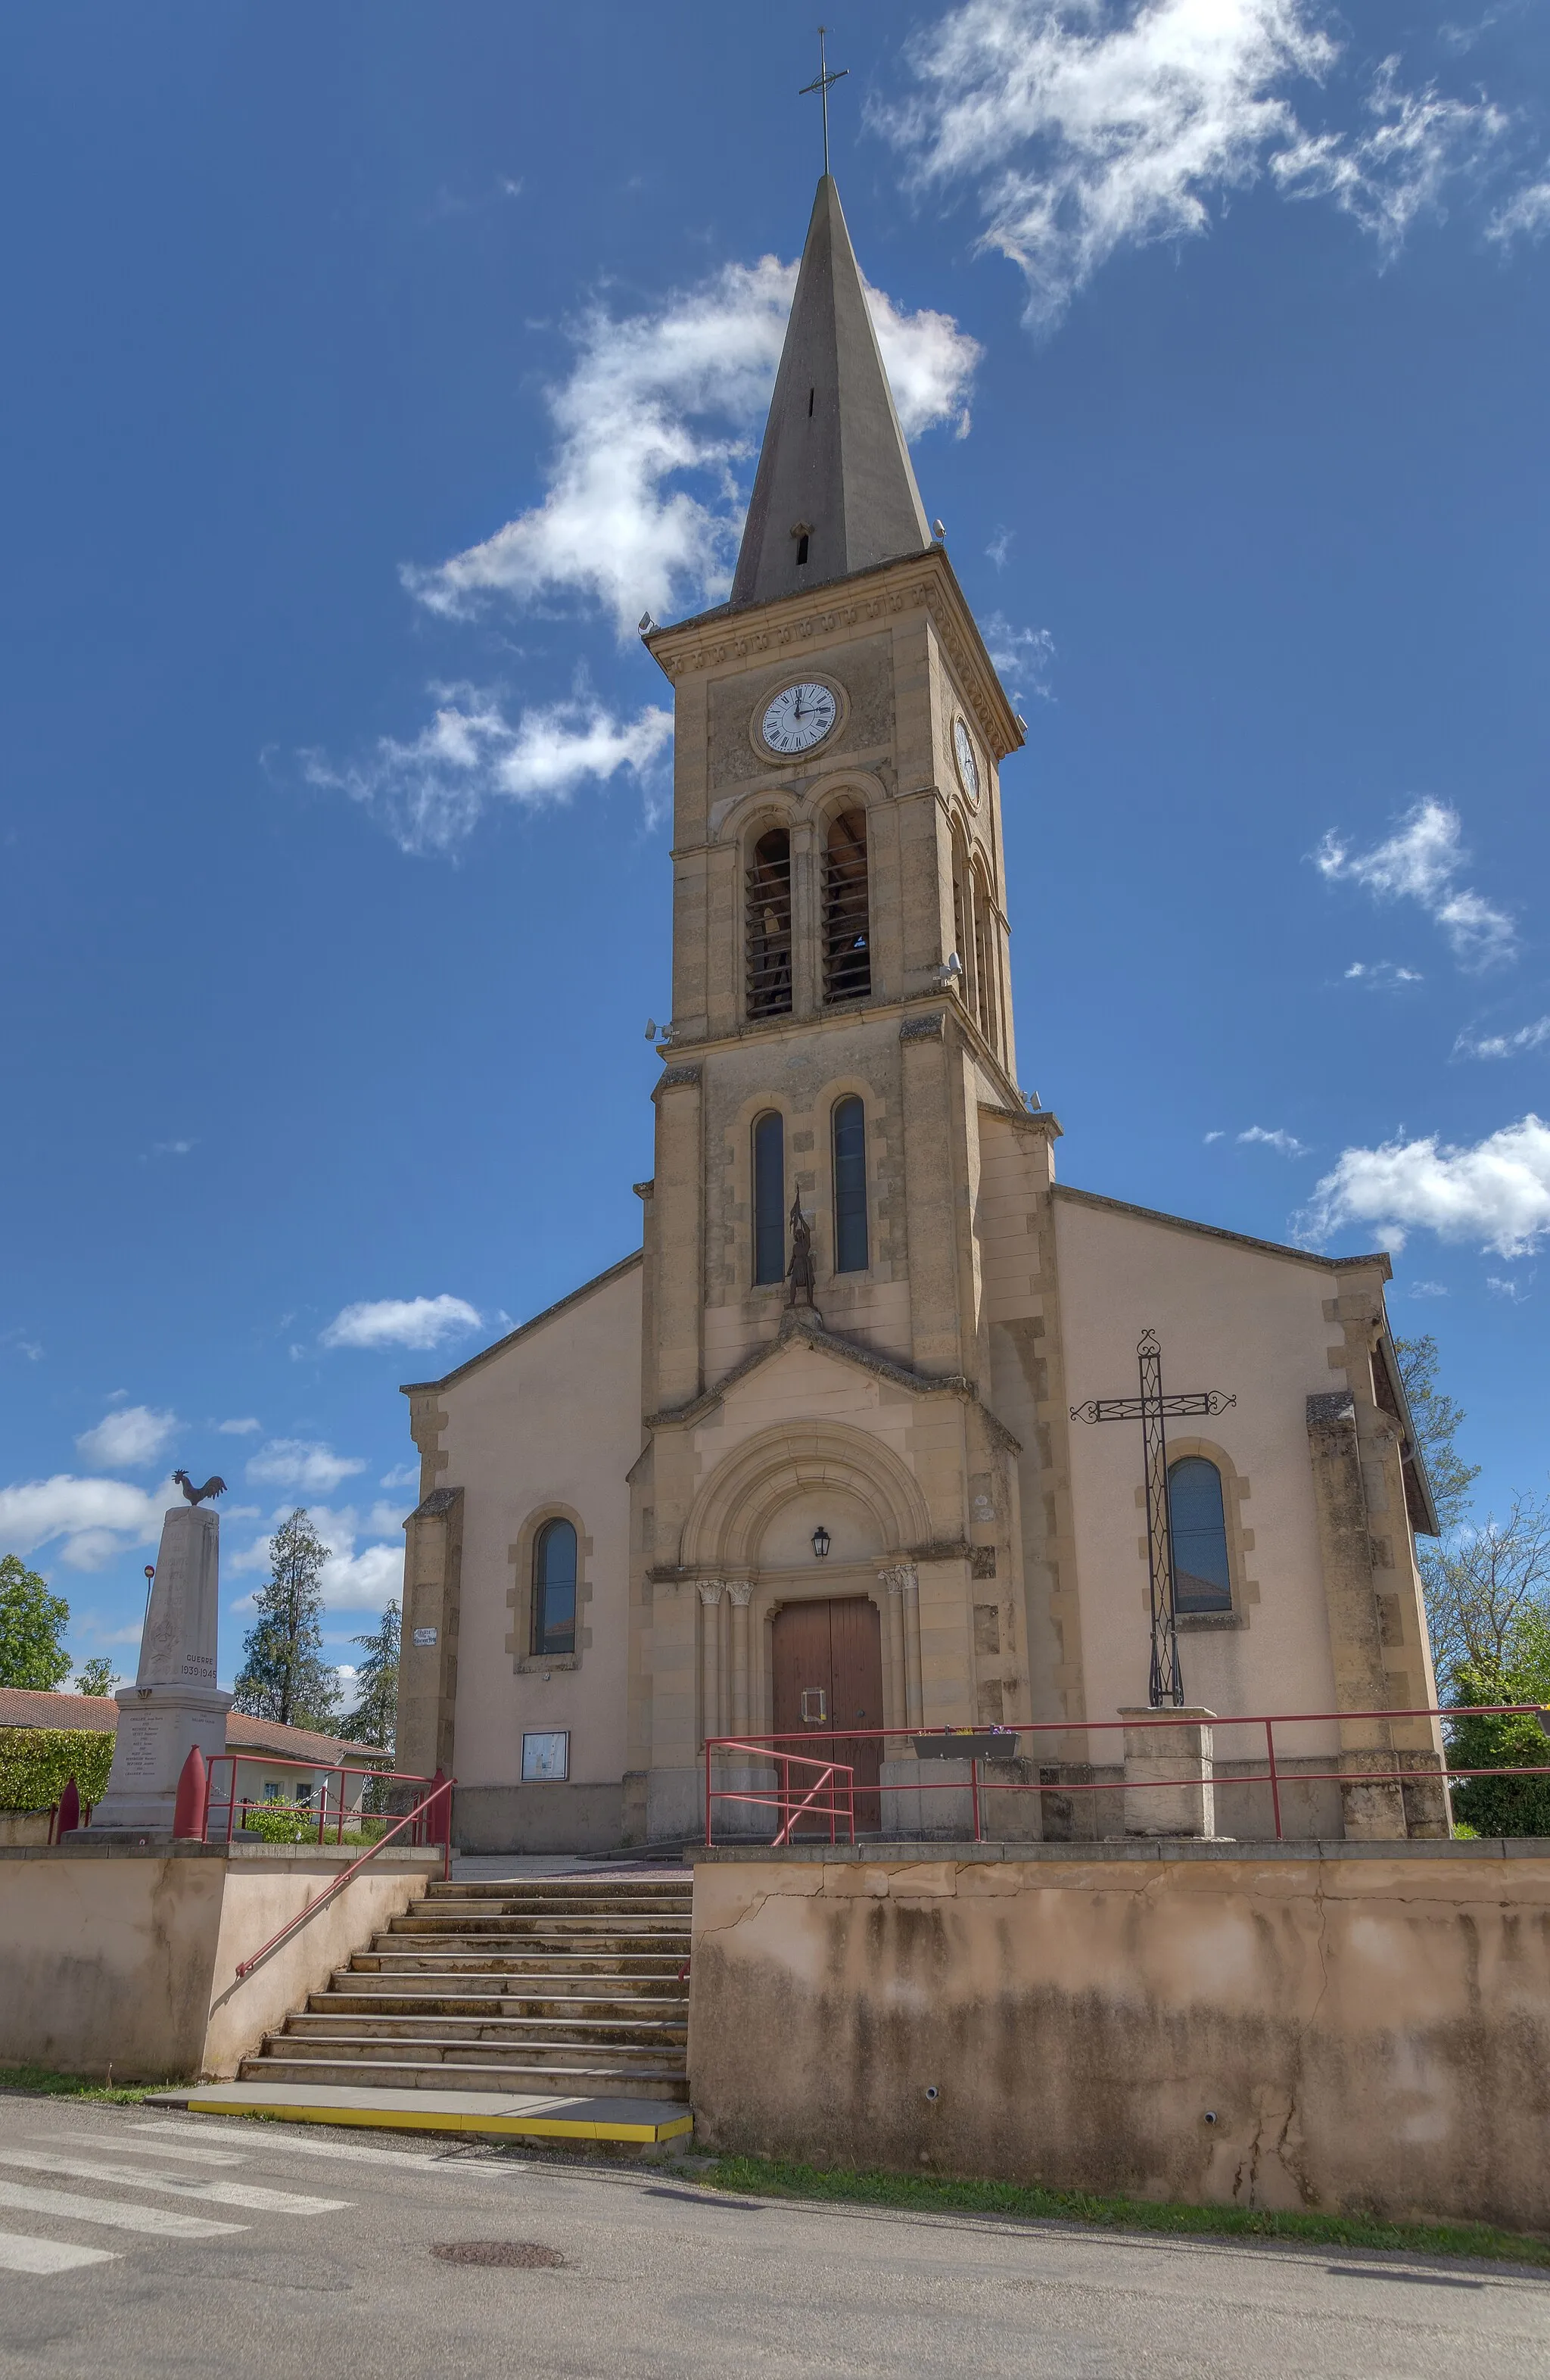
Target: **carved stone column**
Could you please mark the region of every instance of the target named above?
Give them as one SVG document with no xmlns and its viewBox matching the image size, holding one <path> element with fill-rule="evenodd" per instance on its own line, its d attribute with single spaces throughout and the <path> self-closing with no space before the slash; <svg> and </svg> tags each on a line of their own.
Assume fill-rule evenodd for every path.
<svg viewBox="0 0 1550 2380">
<path fill-rule="evenodd" d="M 731 1732 L 745 1739 L 750 1726 L 749 1699 L 749 1607 L 752 1592 L 751 1582 L 728 1582 L 730 1641 Z"/>
<path fill-rule="evenodd" d="M 719 1580 L 698 1581 L 698 1591 L 703 1609 L 701 1625 L 702 1740 L 708 1740 L 722 1732 L 721 1704 L 721 1602 L 724 1583 Z"/>
<path fill-rule="evenodd" d="M 890 1652 L 895 1642 L 899 1645 L 903 1690 L 900 1704 L 904 1726 L 917 1730 L 922 1724 L 921 1652 L 919 1636 L 918 1576 L 914 1564 L 899 1563 L 888 1566 L 878 1573 L 890 1597 Z"/>
</svg>

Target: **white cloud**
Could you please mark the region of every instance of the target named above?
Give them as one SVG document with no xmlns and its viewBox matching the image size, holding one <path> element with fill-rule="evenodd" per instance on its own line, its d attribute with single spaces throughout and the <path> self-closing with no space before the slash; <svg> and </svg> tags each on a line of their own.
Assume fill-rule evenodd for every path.
<svg viewBox="0 0 1550 2380">
<path fill-rule="evenodd" d="M 620 319 L 596 305 L 575 330 L 575 359 L 568 378 L 547 393 L 557 441 L 543 499 L 477 545 L 433 568 L 406 567 L 405 584 L 432 610 L 465 614 L 493 594 L 525 606 L 578 600 L 611 615 L 622 643 L 632 639 L 643 611 L 664 618 L 715 600 L 727 590 L 742 523 L 743 499 L 735 468 L 748 457 L 770 395 L 797 270 L 769 255 L 752 266 L 731 265 L 694 290 L 674 294 L 653 311 Z M 883 292 L 867 290 L 868 300 L 906 435 L 945 421 L 966 429 L 966 396 L 980 350 L 946 314 L 901 310 Z"/>
<path fill-rule="evenodd" d="M 380 1485 L 384 1488 L 418 1487 L 420 1475 L 420 1467 L 418 1462 L 410 1461 L 394 1468 L 381 1478 Z"/>
<path fill-rule="evenodd" d="M 1444 930 L 1460 965 L 1484 965 L 1514 955 L 1516 934 L 1511 917 L 1471 890 L 1459 886 L 1456 880 L 1468 856 L 1461 845 L 1461 824 L 1457 811 L 1435 798 L 1427 795 L 1404 813 L 1393 835 L 1365 853 L 1355 852 L 1332 830 L 1324 836 L 1313 857 L 1326 880 L 1356 882 L 1380 899 L 1414 899 Z"/>
<path fill-rule="evenodd" d="M 984 625 L 986 646 L 993 664 L 1004 679 L 1015 680 L 1018 692 L 1028 689 L 1042 698 L 1050 699 L 1049 673 L 1056 650 L 1051 634 L 1047 628 L 1014 628 L 999 612 L 991 614 Z"/>
<path fill-rule="evenodd" d="M 1211 1145 L 1225 1137 L 1225 1133 L 1221 1128 L 1208 1132 L 1204 1137 L 1205 1145 Z"/>
<path fill-rule="evenodd" d="M 268 1441 L 247 1463 L 246 1475 L 250 1483 L 272 1485 L 300 1492 L 328 1493 L 346 1477 L 367 1469 L 365 1459 L 340 1457 L 327 1444 L 293 1439 L 276 1439 Z"/>
<path fill-rule="evenodd" d="M 236 1436 L 243 1436 L 260 1433 L 262 1425 L 257 1417 L 247 1416 L 224 1420 L 217 1425 L 218 1433 Z"/>
<path fill-rule="evenodd" d="M 16 1484 L 0 1489 L 0 1543 L 23 1554 L 60 1539 L 62 1558 L 77 1569 L 94 1570 L 127 1548 L 155 1541 L 159 1537 L 164 1511 L 176 1493 L 170 1480 L 153 1493 L 122 1481 L 56 1475 L 47 1479 Z"/>
<path fill-rule="evenodd" d="M 1385 61 L 1370 92 L 1361 129 L 1308 131 L 1288 95 L 1299 84 L 1311 98 L 1332 76 L 1341 54 L 1314 0 L 964 0 L 906 45 L 922 95 L 878 118 L 927 181 L 972 184 L 987 223 L 980 245 L 1007 256 L 1025 275 L 1028 320 L 1048 325 L 1117 250 L 1205 232 L 1216 202 L 1267 169 L 1288 197 L 1328 196 L 1391 253 L 1419 212 L 1436 208 L 1448 176 L 1474 167 L 1505 128 L 1506 118 L 1487 103 L 1400 90 L 1396 61 Z"/>
<path fill-rule="evenodd" d="M 1550 1043 L 1550 1016 L 1544 1016 L 1508 1034 L 1474 1037 L 1460 1032 L 1454 1045 L 1454 1054 L 1483 1059 L 1499 1059 L 1537 1050 Z"/>
<path fill-rule="evenodd" d="M 438 706 L 431 722 L 411 741 L 381 736 L 367 759 L 337 768 L 316 751 L 301 756 L 308 782 L 344 793 L 381 818 L 405 852 L 445 852 L 466 838 L 488 807 L 503 801 L 532 808 L 567 802 L 585 782 L 608 782 L 623 769 L 645 785 L 665 759 L 672 736 L 672 712 L 649 704 L 626 720 L 587 696 L 522 710 L 513 722 L 497 694 L 465 685 L 431 688 Z"/>
<path fill-rule="evenodd" d="M 154 1143 L 151 1153 L 182 1156 L 191 1152 L 198 1144 L 192 1137 Z"/>
<path fill-rule="evenodd" d="M 1305 1235 L 1318 1244 L 1348 1224 L 1374 1225 L 1393 1248 L 1399 1249 L 1412 1228 L 1430 1229 L 1443 1241 L 1470 1242 L 1508 1259 L 1529 1254 L 1550 1227 L 1550 1126 L 1531 1112 L 1471 1147 L 1444 1145 L 1435 1136 L 1344 1150 L 1333 1170 L 1318 1182 L 1301 1224 Z"/>
<path fill-rule="evenodd" d="M 1522 186 L 1494 216 L 1487 227 L 1487 237 L 1506 246 L 1520 237 L 1536 241 L 1550 233 L 1550 175 L 1543 179 Z"/>
<path fill-rule="evenodd" d="M 987 556 L 999 572 L 1004 568 L 1008 561 L 1014 532 L 1003 525 L 998 527 L 991 542 L 985 550 Z"/>
<path fill-rule="evenodd" d="M 1489 1292 L 1511 1303 L 1519 1304 L 1528 1302 L 1532 1293 L 1526 1284 L 1499 1277 L 1487 1275 L 1486 1285 Z"/>
<path fill-rule="evenodd" d="M 1308 1154 L 1308 1148 L 1283 1128 L 1266 1129 L 1255 1125 L 1240 1132 L 1236 1136 L 1240 1145 L 1263 1145 L 1272 1148 L 1279 1155 L 1294 1158 Z"/>
<path fill-rule="evenodd" d="M 397 1544 L 369 1545 L 358 1552 L 340 1553 L 323 1566 L 321 1583 L 326 1609 L 381 1612 L 389 1599 L 402 1597 L 405 1552 L 402 1541 Z"/>
<path fill-rule="evenodd" d="M 1444 189 L 1451 177 L 1475 170 L 1508 127 L 1508 116 L 1484 100 L 1463 102 L 1443 95 L 1434 83 L 1416 92 L 1399 89 L 1399 59 L 1391 55 L 1380 66 L 1365 107 L 1372 128 L 1362 134 L 1306 135 L 1270 160 L 1275 177 L 1291 198 L 1329 197 L 1374 237 L 1384 258 L 1395 255 L 1419 215 L 1441 213 Z"/>
<path fill-rule="evenodd" d="M 1449 1293 L 1445 1284 L 1428 1280 L 1419 1280 L 1400 1286 L 1400 1293 L 1419 1298 L 1447 1297 Z"/>
<path fill-rule="evenodd" d="M 1355 962 L 1345 970 L 1345 981 L 1360 981 L 1365 989 L 1378 990 L 1403 989 L 1424 980 L 1422 972 L 1387 960 L 1368 963 Z"/>
<path fill-rule="evenodd" d="M 445 1293 L 433 1298 L 387 1299 L 349 1304 L 321 1334 L 323 1346 L 376 1349 L 394 1346 L 425 1351 L 481 1326 L 479 1312 L 466 1301 Z"/>
<path fill-rule="evenodd" d="M 94 1468 L 141 1467 L 156 1462 L 179 1425 L 176 1414 L 136 1405 L 111 1411 L 98 1425 L 76 1438 L 77 1449 Z"/>
</svg>

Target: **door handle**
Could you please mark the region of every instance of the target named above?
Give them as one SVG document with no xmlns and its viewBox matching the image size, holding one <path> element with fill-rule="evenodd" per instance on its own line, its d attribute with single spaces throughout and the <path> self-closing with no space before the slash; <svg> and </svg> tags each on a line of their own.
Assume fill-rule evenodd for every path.
<svg viewBox="0 0 1550 2380">
<path fill-rule="evenodd" d="M 822 1688 L 809 1688 L 802 1691 L 800 1697 L 800 1718 L 805 1724 L 821 1724 L 827 1717 L 826 1691 Z M 817 1708 L 811 1707 L 816 1703 Z"/>
</svg>

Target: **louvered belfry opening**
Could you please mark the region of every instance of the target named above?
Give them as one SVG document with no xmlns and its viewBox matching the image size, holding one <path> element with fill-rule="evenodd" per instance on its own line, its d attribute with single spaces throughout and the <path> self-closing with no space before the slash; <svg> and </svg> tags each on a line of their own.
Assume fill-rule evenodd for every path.
<svg viewBox="0 0 1550 2380">
<path fill-rule="evenodd" d="M 864 810 L 842 813 L 831 824 L 827 837 L 825 883 L 824 994 L 826 1002 L 834 1003 L 866 996 L 871 990 L 870 966 L 866 822 Z"/>
<path fill-rule="evenodd" d="M 747 874 L 746 916 L 746 1013 L 751 1019 L 792 1013 L 792 901 L 790 833 L 785 829 L 772 829 L 757 841 Z"/>
</svg>

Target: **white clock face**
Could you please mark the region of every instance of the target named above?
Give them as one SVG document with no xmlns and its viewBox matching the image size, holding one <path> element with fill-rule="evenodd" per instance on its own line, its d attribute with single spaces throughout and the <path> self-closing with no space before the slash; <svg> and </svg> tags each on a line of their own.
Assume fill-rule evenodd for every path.
<svg viewBox="0 0 1550 2380">
<path fill-rule="evenodd" d="M 971 803 L 977 803 L 980 793 L 979 769 L 973 743 L 964 722 L 960 718 L 955 721 L 953 735 L 954 751 L 959 774 L 963 789 Z"/>
<path fill-rule="evenodd" d="M 760 725 L 763 737 L 769 749 L 783 755 L 802 754 L 818 745 L 833 728 L 837 716 L 836 698 L 829 687 L 815 682 L 802 682 L 785 688 L 769 704 Z"/>
</svg>

